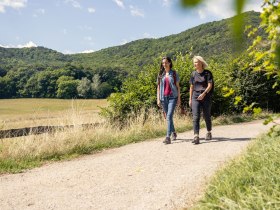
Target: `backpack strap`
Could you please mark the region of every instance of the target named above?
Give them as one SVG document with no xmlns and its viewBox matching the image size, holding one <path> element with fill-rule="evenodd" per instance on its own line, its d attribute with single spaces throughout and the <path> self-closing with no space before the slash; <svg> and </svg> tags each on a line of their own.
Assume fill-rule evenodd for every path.
<svg viewBox="0 0 280 210">
<path fill-rule="evenodd" d="M 195 77 L 195 72 L 197 71 L 193 71 L 192 73 L 192 77 Z"/>
<path fill-rule="evenodd" d="M 177 74 L 175 70 L 173 70 L 173 77 L 175 86 L 176 86 L 177 78 Z"/>
</svg>

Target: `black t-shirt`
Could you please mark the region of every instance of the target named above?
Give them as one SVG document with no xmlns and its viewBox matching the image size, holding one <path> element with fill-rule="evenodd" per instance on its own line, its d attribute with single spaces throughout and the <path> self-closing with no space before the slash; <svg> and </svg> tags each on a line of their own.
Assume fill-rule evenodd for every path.
<svg viewBox="0 0 280 210">
<path fill-rule="evenodd" d="M 190 78 L 190 84 L 192 84 L 194 89 L 194 91 L 199 91 L 197 92 L 205 91 L 208 85 L 208 83 L 213 83 L 213 76 L 210 70 L 205 70 L 201 73 L 196 72 L 198 71 L 193 71 Z"/>
</svg>

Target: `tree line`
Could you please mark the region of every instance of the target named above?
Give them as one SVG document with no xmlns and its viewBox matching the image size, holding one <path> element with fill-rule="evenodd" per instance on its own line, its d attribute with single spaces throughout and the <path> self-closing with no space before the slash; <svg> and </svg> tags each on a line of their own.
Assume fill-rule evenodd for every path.
<svg viewBox="0 0 280 210">
<path fill-rule="evenodd" d="M 2 70 L 0 68 L 0 74 L 2 74 L 0 78 L 0 98 L 60 98 L 64 99 L 79 98 L 106 98 L 113 92 L 118 91 L 122 85 L 123 77 L 125 77 L 126 73 L 120 69 L 104 67 L 93 71 L 89 69 L 82 69 L 71 65 L 58 68 L 38 68 L 30 66 L 18 68 L 8 71 Z"/>
</svg>

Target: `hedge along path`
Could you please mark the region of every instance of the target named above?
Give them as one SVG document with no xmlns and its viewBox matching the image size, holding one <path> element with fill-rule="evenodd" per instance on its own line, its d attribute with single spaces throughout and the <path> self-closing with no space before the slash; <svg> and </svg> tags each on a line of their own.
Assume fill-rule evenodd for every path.
<svg viewBox="0 0 280 210">
<path fill-rule="evenodd" d="M 202 140 L 200 145 L 193 145 L 191 142 L 193 135 L 191 131 L 178 134 L 178 140 L 167 146 L 162 143 L 163 138 L 151 139 L 153 140 L 128 145 L 118 148 L 107 150 L 98 154 L 89 155 L 74 160 L 54 163 L 19 174 L 8 174 L 0 176 L 0 207 L 5 210 L 14 209 L 178 209 L 191 206 L 202 194 L 208 180 L 225 162 L 241 153 L 251 141 L 249 140 L 268 130 L 272 125 L 263 126 L 262 121 L 252 121 L 254 122 L 213 127 L 213 141 L 206 141 Z M 201 129 L 201 138 L 207 130 Z"/>
</svg>

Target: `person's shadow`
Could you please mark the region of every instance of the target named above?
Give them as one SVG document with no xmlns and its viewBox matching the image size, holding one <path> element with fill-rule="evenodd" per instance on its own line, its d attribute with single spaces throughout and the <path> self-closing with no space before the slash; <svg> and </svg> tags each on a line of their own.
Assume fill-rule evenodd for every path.
<svg viewBox="0 0 280 210">
<path fill-rule="evenodd" d="M 217 143 L 227 141 L 248 141 L 252 139 L 250 138 L 235 138 L 219 137 L 215 137 L 213 138 L 211 139 L 213 140 L 205 140 L 205 138 L 200 138 L 200 144 L 211 143 Z M 193 139 L 177 138 L 177 139 L 172 141 L 172 143 L 176 143 L 191 142 L 193 141 Z"/>
</svg>

